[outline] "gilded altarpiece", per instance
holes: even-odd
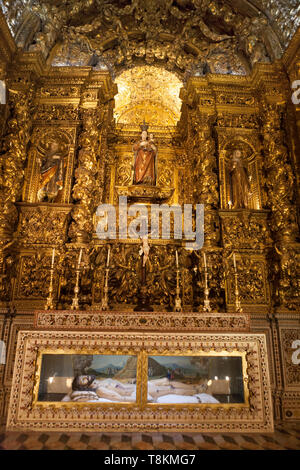
[[[36,52],[20,53],[14,65],[7,61],[8,104],[5,108],[6,123],[2,122],[1,167],[6,175],[1,184],[2,191],[0,224],[1,258],[1,306],[0,333],[9,346],[6,367],[1,365],[0,388],[2,419],[6,420],[18,329],[20,333],[9,418],[10,427],[47,429],[63,418],[65,430],[79,417],[90,416],[91,410],[82,408],[71,412],[61,407],[50,411],[26,401],[23,412],[18,406],[22,369],[27,353],[26,374],[35,373],[35,361],[30,344],[65,341],[67,349],[73,349],[74,331],[80,330],[76,337],[89,351],[109,342],[114,351],[120,351],[120,345],[142,353],[140,344],[146,337],[128,333],[128,329],[147,333],[147,354],[156,354],[171,345],[174,350],[199,351],[199,330],[203,334],[201,346],[232,349],[231,334],[243,352],[251,346],[248,376],[252,376],[253,397],[256,377],[260,376],[260,400],[255,411],[258,421],[250,423],[252,409],[243,410],[252,430],[270,431],[272,427],[270,391],[268,383],[269,368],[275,419],[299,419],[299,374],[291,359],[293,352],[291,344],[299,339],[299,237],[296,208],[296,143],[291,135],[290,89],[283,63],[256,66],[251,75],[245,77],[210,74],[205,77],[192,77],[181,89],[181,117],[177,125],[149,125],[158,147],[156,186],[135,188],[133,184],[133,145],[140,135],[140,122],[130,126],[113,120],[114,99],[118,91],[109,73],[94,70],[90,67],[49,67]],[[180,240],[150,240],[150,252],[146,288],[154,312],[145,312],[144,316],[132,311],[138,302],[141,268],[138,240],[99,240],[96,233],[97,219],[94,213],[101,202],[117,205],[119,195],[127,195],[129,202],[164,202],[170,204],[205,203],[205,241],[202,251],[192,253],[184,249]],[[161,429],[175,430],[179,420],[184,430],[221,430],[223,417],[228,425],[226,429],[233,430],[237,419],[245,419],[235,410],[230,418],[226,409],[221,409],[219,417],[208,407],[205,412],[197,408],[196,419],[180,410],[171,410],[172,420],[166,427],[162,424],[167,415],[146,407],[140,415],[130,415],[136,431]],[[48,157],[59,157],[62,179],[57,175],[56,181],[59,191],[53,195],[42,177],[43,165]],[[27,331],[33,322],[33,310],[45,308],[51,277],[51,262],[55,248],[55,264],[53,282],[54,312],[43,312],[34,326],[44,331]],[[234,157],[247,181],[247,197],[238,199],[234,190]],[[82,248],[82,256],[79,287],[80,314],[70,310],[76,284],[76,266]],[[116,410],[111,410],[104,429],[127,430],[128,411],[121,409],[122,425],[116,426]],[[176,249],[178,253],[182,312],[173,312],[176,298]],[[104,294],[108,248],[110,252],[108,280],[108,313],[99,311]],[[157,329],[162,325],[171,340],[150,332],[154,324]],[[211,312],[203,312],[207,280]],[[123,337],[118,331],[127,331],[130,348]],[[104,415],[98,409],[96,429]],[[31,398],[32,384],[28,381],[26,391]],[[142,376],[146,376],[146,366],[141,360]],[[188,332],[195,334],[192,339],[182,337]],[[225,337],[216,337],[220,328]],[[206,279],[203,252],[207,263]],[[102,333],[112,329],[116,334]],[[185,423],[188,415],[192,424]],[[55,331],[47,332],[53,324]],[[265,361],[267,349],[269,366]]]

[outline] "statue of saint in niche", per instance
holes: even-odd
[[[133,147],[134,155],[134,167],[133,184],[156,185],[156,165],[157,149],[154,143],[153,136],[151,133],[148,139],[148,135],[147,130],[144,127],[141,136],[141,141],[136,143]]]
[[[247,169],[243,163],[242,159],[242,155],[240,150],[235,150],[233,153],[229,168],[230,177],[231,183],[231,190],[233,202],[232,209],[244,208],[249,208],[249,205],[251,193],[250,182]]]
[[[38,201],[56,202],[60,202],[61,198],[64,181],[64,169],[66,162],[62,151],[58,142],[53,140],[50,144],[40,168],[40,177],[38,193]]]

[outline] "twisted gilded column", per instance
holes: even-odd
[[[1,300],[7,300],[10,298],[11,290],[9,279],[13,261],[12,257],[10,253],[12,244],[12,236],[15,229],[18,218],[18,214],[15,204],[21,197],[24,179],[24,172],[27,156],[27,149],[30,138],[32,122],[31,113],[31,109],[33,94],[33,86],[26,87],[20,87],[18,83],[14,83],[11,79],[10,88],[10,92],[8,96],[8,104],[9,112],[0,149],[0,275],[2,279],[0,293]]]
[[[200,286],[205,288],[203,275],[204,269],[202,252],[206,252],[207,264],[207,280],[210,291],[210,300],[213,310],[220,310],[222,307],[221,282],[221,273],[222,259],[219,246],[220,236],[219,226],[220,226],[218,210],[219,206],[219,195],[217,169],[215,141],[212,134],[215,117],[214,113],[199,109],[191,113],[190,118],[194,132],[192,143],[194,164],[193,181],[193,204],[204,204],[204,246],[202,251],[196,254],[198,258],[198,267],[201,279]]]
[[[275,303],[278,306],[290,309],[298,308],[300,298],[299,285],[300,245],[296,242],[299,235],[297,220],[296,204],[295,179],[290,161],[289,151],[286,143],[286,137],[283,125],[283,118],[285,114],[285,105],[265,103],[264,108],[263,141],[265,158],[264,165],[268,204],[271,210],[270,227],[274,244],[274,250],[271,257]]]
[[[72,240],[85,242],[89,240],[92,232],[92,220],[95,201],[98,195],[97,174],[97,155],[99,142],[98,133],[97,112],[93,109],[85,109],[81,111],[82,123],[82,128],[78,140],[79,151],[78,154],[78,164],[75,173],[75,183],[72,194],[73,198],[77,203],[71,213],[72,221],[69,231],[69,235]]]
[[[107,76],[98,77],[97,73],[91,76],[90,80],[87,84],[87,88],[82,95],[80,107],[80,113],[81,127],[78,138],[78,151],[77,166],[75,170],[75,182],[72,193],[72,196],[76,204],[71,214],[72,220],[69,230],[69,235],[72,241],[82,242],[86,242],[91,239],[93,231],[93,219],[97,206],[102,200],[104,184],[104,171],[107,145],[106,144],[107,127],[111,124],[112,118],[112,98],[116,92],[116,88]]]
[[[285,107],[281,105],[267,104],[264,107],[264,121],[263,132],[265,161],[266,183],[268,195],[268,205],[272,211],[271,220],[271,228],[276,241],[294,242],[298,231],[296,215],[294,177],[289,157],[289,150],[285,143],[286,137],[281,125]]]

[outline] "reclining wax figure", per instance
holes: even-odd
[[[112,379],[97,380],[94,375],[79,375],[74,378],[72,385],[72,390],[62,401],[91,402],[136,402],[136,386],[133,384],[126,385],[116,380]]]

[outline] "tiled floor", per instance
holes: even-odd
[[[112,450],[286,450],[300,450],[300,424],[277,425],[275,426],[275,432],[271,434],[225,434],[169,433],[83,433],[30,432],[26,433],[18,432],[0,432],[0,450]]]

